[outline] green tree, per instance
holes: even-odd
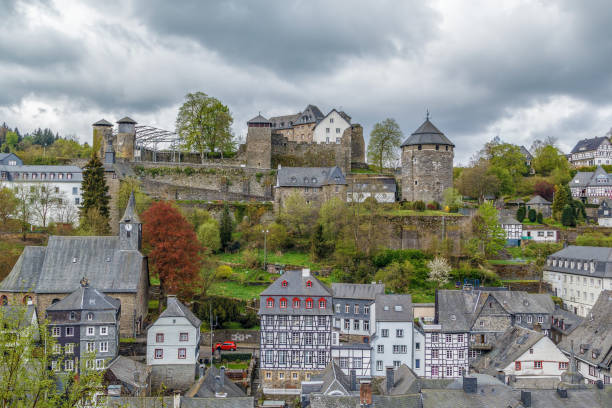
[[[522,205],[521,204],[517,210],[516,217],[518,221],[522,223],[525,218],[526,214],[526,207]]]
[[[501,143],[495,140],[485,145],[485,152],[490,164],[490,172],[496,175],[501,182],[500,189],[503,194],[513,194],[522,177],[528,173],[529,169],[521,152],[518,146],[506,143]]]
[[[198,239],[205,249],[210,252],[214,252],[218,251],[221,247],[220,232],[219,224],[216,220],[211,218],[211,219],[205,222],[198,227],[197,234]]]
[[[315,216],[316,212],[312,204],[307,202],[304,196],[301,192],[295,191],[288,195],[286,199],[283,207],[279,215],[280,222],[286,227],[289,237],[295,242],[304,248],[310,243],[310,237],[311,231],[314,226],[312,221]]]
[[[576,220],[575,216],[574,211],[570,205],[566,205],[563,209],[561,217],[561,221],[562,225],[567,226],[573,227],[576,226]]]
[[[391,292],[395,293],[406,293],[410,288],[411,281],[414,279],[415,269],[412,263],[408,260],[403,262],[393,261],[392,263],[376,272],[375,277],[375,281],[382,281]]]
[[[471,240],[471,247],[477,252],[487,258],[497,255],[500,250],[505,246],[506,239],[504,229],[499,225],[498,218],[498,213],[494,205],[488,201],[480,205],[478,210],[472,221],[472,229],[474,236]]]
[[[537,213],[536,213],[535,209],[531,208],[528,212],[528,218],[530,222],[535,222],[537,217]]]
[[[6,134],[5,142],[8,147],[12,149],[14,149],[16,146],[19,140],[18,134],[16,132],[12,131],[8,131]]]
[[[536,221],[540,224],[543,224],[543,214],[540,212],[538,212],[536,217]]]
[[[558,172],[563,173],[569,173],[569,164],[566,158],[557,148],[550,144],[546,144],[540,146],[536,149],[532,163],[532,165],[537,174],[548,176],[552,174],[555,169],[559,169]],[[559,173],[557,177],[562,176]]]
[[[32,214],[32,194],[29,188],[23,185],[16,186],[15,195],[17,200],[17,204],[16,213],[21,226],[22,240],[25,241],[26,239],[26,235],[28,231]]]
[[[8,188],[4,187],[0,189],[0,220],[5,226],[8,221],[8,219],[17,214],[17,209],[19,201],[15,195],[14,191]]]
[[[328,241],[325,240],[323,232],[323,226],[319,222],[315,227],[312,239],[312,254],[316,260],[322,260],[326,258],[330,255],[333,250],[333,248]]]
[[[221,217],[219,225],[219,229],[220,241],[221,248],[226,249],[231,241],[232,241],[233,223],[230,213],[229,207],[227,203],[225,203]]]
[[[85,167],[83,172],[82,191],[82,197],[81,216],[85,215],[89,209],[95,208],[100,214],[108,220],[109,216],[109,205],[110,197],[108,193],[108,187],[105,182],[104,177],[104,169],[102,163],[95,153],[91,158]]]
[[[136,211],[139,215],[148,208],[152,201],[148,195],[142,191],[140,181],[133,177],[128,177],[121,181],[117,201],[117,214],[120,218],[124,213],[131,193],[134,192],[136,207]]]
[[[228,107],[224,105],[217,99],[201,92],[187,94],[185,103],[180,107],[176,122],[176,131],[186,148],[195,150],[199,152],[203,161],[206,152],[216,152],[218,149],[222,151],[233,145],[231,127],[233,120]]]
[[[552,210],[553,216],[556,220],[560,219],[562,211],[564,210],[565,206],[570,204],[572,200],[571,193],[568,186],[560,185],[555,185],[555,192],[552,205]]]
[[[486,160],[480,160],[473,165],[473,167],[465,168],[459,177],[456,182],[456,186],[459,192],[465,196],[478,199],[481,203],[486,195],[499,193],[500,187],[500,181],[498,177],[490,171],[490,163]]]
[[[380,172],[386,167],[393,167],[398,157],[398,152],[403,134],[397,122],[393,118],[389,118],[380,123],[376,123],[370,135],[370,139],[368,145],[368,161],[373,164],[377,165]]]
[[[443,201],[444,205],[450,208],[455,207],[463,207],[462,197],[460,193],[457,189],[451,187],[444,190],[443,195]]]

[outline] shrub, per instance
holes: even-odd
[[[227,265],[222,265],[218,266],[215,272],[215,279],[218,280],[228,280],[232,277],[233,271],[231,267]]]
[[[425,211],[426,207],[425,203],[423,201],[419,200],[413,203],[413,209],[420,212]]]
[[[543,214],[540,212],[538,212],[536,217],[536,221],[540,224],[543,224]]]
[[[572,207],[568,205],[566,205],[563,209],[561,219],[562,225],[566,226],[570,226],[572,227],[576,226],[576,219]]]
[[[412,210],[413,208],[413,202],[407,201],[405,201],[401,203],[401,209],[408,210]]]
[[[440,210],[441,207],[439,203],[435,201],[433,201],[427,204],[427,208],[431,210]]]
[[[455,205],[451,205],[450,207],[449,205],[449,211],[447,212],[454,213],[458,213],[459,211],[459,206]]]
[[[535,209],[529,209],[528,214],[528,218],[530,222],[535,222],[537,217],[537,213],[536,213]]]
[[[219,230],[219,225],[216,220],[210,219],[199,226],[197,231],[197,235],[198,239],[203,246],[212,252],[216,252],[221,248],[221,244]]]
[[[246,249],[242,254],[242,256],[244,263],[247,268],[257,268],[259,265],[258,255],[256,251],[251,249]]]
[[[525,218],[526,214],[526,210],[525,206],[519,206],[516,216],[517,220],[522,223]]]

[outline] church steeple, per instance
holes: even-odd
[[[142,234],[142,224],[138,216],[135,206],[135,196],[132,190],[125,212],[120,222],[119,234],[120,240],[120,250],[141,250]]]

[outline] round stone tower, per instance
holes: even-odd
[[[109,122],[104,119],[102,119],[92,124],[93,130],[93,148],[96,153],[101,160],[103,160],[105,156],[106,146],[108,140],[113,138],[113,133],[112,131],[113,125]]]
[[[402,154],[401,158],[402,170],[401,175],[402,199],[407,201],[442,202],[444,190],[453,186],[453,171],[454,145],[446,136],[431,123],[428,114],[425,122],[401,144]]]
[[[127,116],[117,121],[118,126],[118,130],[116,144],[116,153],[117,157],[130,161],[134,161],[134,155],[135,139],[136,135],[135,126],[137,122]]]
[[[258,116],[252,119],[247,122],[248,129],[246,142],[247,162],[247,167],[262,168],[268,169],[271,168],[271,130],[272,122],[271,122],[260,114]]]

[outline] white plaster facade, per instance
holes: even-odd
[[[535,242],[557,242],[558,238],[558,231],[554,229],[526,229],[524,228],[522,232],[523,237],[528,237],[527,240]]]
[[[343,134],[346,129],[350,127],[350,123],[338,112],[334,109],[327,115],[315,126],[313,134],[313,142],[318,143],[340,143]]]
[[[414,362],[412,368],[415,373],[416,374],[421,377],[425,376],[425,343],[426,341],[424,332],[420,331],[417,327],[414,327],[413,334],[413,345]]]
[[[376,323],[376,332],[372,342],[372,351],[374,363],[372,367],[372,376],[385,376],[385,367],[398,367],[404,364],[411,368],[413,367],[413,339],[414,333],[412,321],[400,322],[379,322]]]
[[[557,347],[549,337],[545,336],[539,340],[528,350],[511,363],[506,366],[503,370],[506,376],[515,376],[518,378],[552,378],[561,379],[561,374],[567,370],[569,366],[569,360],[565,354],[560,350]]]
[[[147,338],[147,365],[155,366],[158,365],[193,365],[195,371],[195,365],[199,360],[200,328],[195,326],[185,317],[161,317],[148,329]]]

